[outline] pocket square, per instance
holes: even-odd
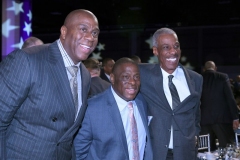
[[[151,121],[153,117],[154,116],[148,116],[148,126],[149,126]]]

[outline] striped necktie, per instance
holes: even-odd
[[[71,67],[67,67],[67,68],[70,73],[72,77],[70,80],[70,84],[71,90],[72,93],[75,106],[75,112],[77,113],[75,113],[77,116],[78,106],[78,88],[77,77],[78,67],[76,66],[69,66]]]
[[[171,75],[170,75],[168,76],[169,80],[169,84],[168,82],[169,87],[172,97],[172,109],[173,111],[176,107],[177,106],[179,105],[180,101],[180,99],[176,88],[173,82],[172,83],[172,78],[175,76]]]

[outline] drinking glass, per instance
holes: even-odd
[[[216,148],[220,147],[219,146],[219,142],[218,139],[215,139]]]
[[[234,151],[234,147],[233,144],[229,143],[228,143],[226,147],[226,151],[228,158],[228,159],[232,160],[231,159],[233,156]]]
[[[218,155],[219,159],[221,158],[222,160],[224,158],[226,153],[225,148],[221,147],[218,147],[218,151],[217,149],[218,153],[219,157]]]

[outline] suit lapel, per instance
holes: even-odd
[[[124,128],[121,117],[117,104],[113,95],[111,91],[111,88],[109,88],[108,91],[109,92],[108,95],[110,96],[106,97],[107,101],[109,108],[108,108],[110,116],[111,116],[113,124],[114,124],[118,134],[120,140],[123,148],[124,150],[125,155],[126,153],[126,157],[129,157],[128,152],[128,147],[125,134]]]
[[[187,83],[190,91],[190,95],[195,92],[195,83],[192,79],[187,70],[180,64],[180,67],[183,69]]]
[[[189,87],[190,95],[184,99],[181,103],[175,110],[175,112],[182,113],[180,112],[184,112],[190,109],[189,108],[189,107],[194,106],[195,106],[195,104],[197,100],[194,100],[197,96],[198,95],[195,90],[195,83],[191,76],[189,74],[188,70],[185,68],[180,64],[179,65],[183,70],[187,83],[188,87]]]
[[[135,101],[137,105],[137,107],[141,116],[142,121],[144,125],[145,130],[148,137],[147,131],[148,129],[148,122],[147,115],[145,114],[147,114],[145,110],[144,111],[144,107],[142,101],[138,99],[140,98],[136,97]]]
[[[52,76],[51,77],[54,83],[51,85],[55,85],[56,90],[55,94],[57,94],[59,98],[59,99],[61,106],[58,107],[62,107],[62,108],[58,110],[62,110],[64,114],[66,121],[70,124],[74,122],[74,118],[75,114],[74,104],[72,96],[70,87],[69,82],[63,60],[60,52],[57,45],[57,41],[50,45],[49,48],[49,69],[51,73]],[[68,106],[73,106],[71,107]]]
[[[161,70],[159,64],[157,64],[152,68],[152,72],[154,77],[152,79],[152,83],[154,84],[154,88],[155,92],[159,95],[160,98],[161,96],[161,101],[159,101],[159,106],[164,106],[164,107],[165,110],[169,110],[167,111],[172,112],[172,110],[168,102],[164,92],[163,85],[163,78]],[[165,107],[165,106],[167,106],[169,107]]]
[[[82,105],[80,110],[76,121],[80,121],[78,120],[79,118],[83,118],[83,116],[84,116],[87,104],[87,96],[89,91],[90,85],[90,77],[88,70],[86,69],[82,63],[81,63],[80,67],[81,79],[82,83],[81,86],[81,90],[82,94],[81,92],[82,98]],[[88,75],[89,75],[89,76],[85,76]],[[83,120],[79,120],[81,121]]]

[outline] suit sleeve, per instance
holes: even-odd
[[[14,115],[25,99],[27,97],[29,89],[30,73],[28,60],[25,54],[21,53],[21,50],[15,50],[6,57],[0,64],[0,99],[0,113],[1,111],[0,118],[0,146],[1,150],[0,159],[6,159],[6,132],[8,127],[13,119]]]
[[[82,160],[86,159],[87,156],[89,152],[89,149],[91,145],[93,138],[91,124],[90,117],[88,109],[87,110],[85,116],[83,120],[82,125],[76,136],[74,140],[74,144],[76,155],[76,159],[78,160]]]
[[[201,75],[199,83],[199,87],[197,91],[199,94],[199,98],[198,100],[196,109],[195,114],[196,117],[195,122],[196,131],[195,135],[198,136],[199,134],[201,129],[200,125],[201,117],[200,107],[201,103],[200,99],[202,94],[202,89],[203,79]]]
[[[238,114],[238,110],[236,102],[233,94],[231,89],[230,82],[228,76],[229,75],[225,75],[224,91],[224,92],[227,102],[229,108],[231,113],[232,119],[233,120],[239,119]]]

